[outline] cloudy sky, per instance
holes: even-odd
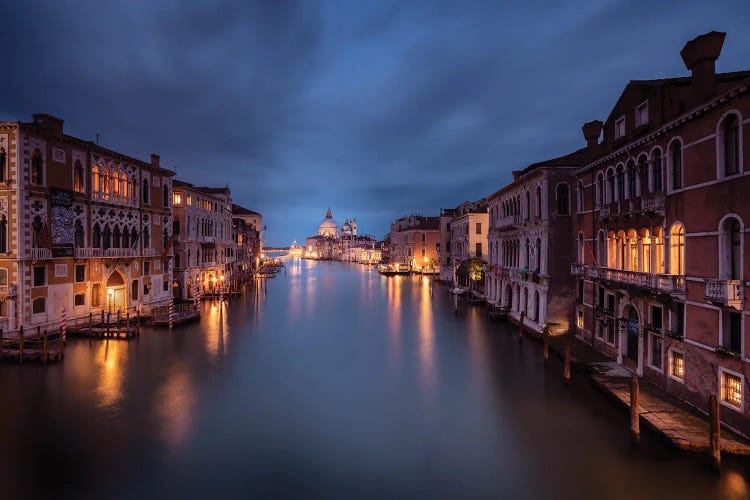
[[[329,205],[339,223],[346,217],[356,217],[361,231],[383,237],[391,220],[406,213],[437,214],[440,208],[488,195],[508,181],[511,171],[530,163],[566,153],[582,146],[581,124],[595,118],[604,119],[628,80],[688,75],[678,54],[686,41],[712,29],[729,32],[716,69],[730,71],[750,68],[750,2],[646,2],[630,1],[552,2],[324,1],[248,1],[190,0],[110,2],[3,1],[0,43],[3,49],[0,119],[29,121],[31,113],[49,112],[65,119],[66,133],[92,141],[99,132],[101,145],[145,160],[152,151],[183,180],[202,185],[231,186],[234,201],[264,214],[268,243],[281,245],[313,234]]]

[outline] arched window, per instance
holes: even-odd
[[[662,160],[661,151],[657,149],[654,151],[652,159],[653,164],[652,173],[652,192],[656,193],[660,193],[663,191],[662,170]]]
[[[169,204],[169,191],[167,186],[166,183],[163,187],[163,206],[168,208]]]
[[[682,170],[682,144],[678,141],[674,141],[670,146],[671,174],[672,189],[682,189],[682,184],[683,173]]]
[[[647,273],[651,273],[652,265],[652,243],[650,233],[647,228],[642,228],[639,233],[641,248],[641,271]]]
[[[102,248],[102,244],[101,237],[100,227],[98,223],[95,223],[93,227],[92,234],[92,247],[95,248]]]
[[[527,221],[530,217],[531,212],[530,205],[530,194],[528,190],[525,193],[525,210],[524,217]]]
[[[631,228],[627,234],[627,247],[626,264],[628,270],[635,271],[640,271],[639,254],[638,239],[636,231]]]
[[[665,259],[664,236],[662,226],[657,226],[653,228],[652,236],[653,254],[653,272],[656,274],[663,274],[666,272]]]
[[[111,246],[111,230],[109,225],[108,224],[104,226],[104,229],[102,235],[102,248],[106,250],[110,248]]]
[[[636,187],[637,195],[641,196],[647,192],[648,192],[648,160],[647,155],[643,154],[639,157],[636,172],[637,178],[636,182],[637,186]]]
[[[607,266],[607,237],[606,233],[601,229],[597,238],[597,251],[596,256],[597,260],[596,265],[599,266]]]
[[[739,127],[739,121],[736,114],[730,114],[724,120],[721,127],[721,134],[723,145],[723,152],[724,175],[727,176],[739,173],[740,169]]]
[[[101,178],[102,192],[105,193],[105,199],[109,199],[106,195],[110,193],[110,175],[108,169],[104,169]]]
[[[617,234],[617,268],[623,270],[627,269],[626,268],[627,239],[624,230],[620,230]]]
[[[139,240],[139,235],[137,229],[133,228],[132,232],[131,233],[131,247],[135,249],[137,245]]]
[[[150,237],[150,233],[148,228],[143,229],[143,247],[146,248],[150,248],[151,246]]]
[[[605,195],[604,184],[604,176],[600,171],[597,176],[596,186],[597,192],[596,201],[598,206],[605,204],[605,200],[604,193]]]
[[[542,191],[540,186],[537,186],[536,191],[536,216],[537,218],[541,218],[542,214]]]
[[[528,288],[524,287],[523,289],[522,310],[525,313],[527,313],[528,305]]]
[[[74,226],[74,244],[76,248],[81,248],[85,247],[84,235],[84,231],[83,226],[80,220],[76,220]]]
[[[31,183],[37,185],[42,185],[44,180],[43,177],[43,159],[40,152],[37,148],[32,154],[31,165]]]
[[[556,188],[557,204],[557,211],[558,215],[570,215],[569,204],[569,188],[567,183],[559,183]]]
[[[541,272],[542,254],[542,243],[541,239],[537,238],[536,242],[535,251],[535,273],[538,274]]]
[[[31,225],[32,229],[32,248],[40,248],[42,229],[43,231],[43,224],[41,218],[37,215],[33,220]]]
[[[579,264],[583,264],[585,259],[584,237],[583,233],[579,232],[577,242],[577,261]]]
[[[622,165],[617,166],[617,200],[620,201],[625,200],[625,178],[624,169]]]
[[[681,224],[677,223],[672,226],[670,233],[670,274],[675,275],[684,275],[685,273],[684,253],[685,249],[685,241],[684,228]]]
[[[142,198],[143,203],[148,204],[150,203],[150,191],[148,179],[144,179],[143,181]]]
[[[168,248],[169,236],[167,228],[165,227],[163,230],[163,247],[161,247],[165,250]]]
[[[584,185],[582,181],[579,180],[577,190],[577,206],[578,212],[583,212],[585,209],[585,196]]]
[[[606,202],[611,203],[615,201],[615,188],[614,169],[610,169],[607,173],[607,197]]]
[[[636,186],[637,182],[636,169],[633,161],[631,159],[627,164],[627,192],[626,194],[628,198],[635,198],[637,195],[637,188]]]
[[[723,222],[720,233],[721,237],[720,241],[722,248],[720,255],[720,275],[722,279],[737,280],[742,279],[742,264],[741,241],[742,234],[740,222],[734,217],[729,217]]]
[[[7,156],[6,152],[4,148],[0,148],[0,182],[5,182],[9,177],[7,170]]]
[[[76,160],[74,167],[74,177],[73,182],[75,192],[84,193],[84,172],[83,167],[80,160]]]
[[[525,255],[524,268],[529,269],[530,267],[530,257],[531,245],[529,239],[525,239]]]
[[[115,248],[121,248],[121,232],[119,226],[115,226],[112,237],[112,247]]]
[[[5,215],[0,215],[0,253],[8,253],[8,228],[7,219]]]
[[[113,175],[113,194],[118,195],[120,195],[121,189],[120,173],[116,171],[115,171]]]
[[[101,189],[101,183],[100,176],[99,167],[95,165],[92,169],[92,191],[95,192],[99,192]]]
[[[122,248],[131,248],[130,233],[128,228],[124,226],[122,234],[122,239],[121,244]]]

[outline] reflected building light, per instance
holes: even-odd
[[[99,404],[103,407],[109,407],[117,404],[123,398],[123,374],[127,365],[127,349],[121,348],[122,344],[117,341],[105,340],[97,351],[95,357],[95,362],[99,371],[99,377],[97,383],[96,392],[99,398]]]
[[[157,416],[161,422],[162,431],[161,436],[167,444],[174,449],[179,447],[187,441],[191,429],[196,398],[193,385],[187,374],[182,371],[169,374],[163,386],[157,391],[155,405]]]

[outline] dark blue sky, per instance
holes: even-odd
[[[548,7],[549,2],[287,1],[200,1],[88,2],[20,2],[3,0],[0,41],[3,48],[0,119],[29,121],[31,113],[48,112],[64,118],[67,133],[90,140],[99,132],[101,145],[144,159],[153,151],[186,182],[219,186],[229,183],[235,202],[264,213],[270,244],[287,244],[313,233],[329,205],[339,223],[346,217],[357,217],[360,231],[383,237],[391,220],[406,213],[438,214],[438,210],[489,194],[508,181],[512,170],[583,146],[580,126],[593,118],[604,119],[628,80],[688,75],[678,54],[686,41],[712,29],[729,32],[716,70],[731,71],[750,68],[750,2],[651,2],[617,1],[565,2],[565,7]]]

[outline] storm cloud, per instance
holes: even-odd
[[[718,71],[747,69],[750,35],[744,25],[750,11],[747,2],[566,2],[564,6],[550,7],[547,2],[468,2],[232,1],[175,0],[134,2],[4,2],[0,41],[4,48],[0,106],[0,119],[29,121],[31,113],[49,112],[65,119],[67,134],[93,140],[99,133],[100,144],[142,159],[154,152],[184,180],[202,185],[231,186],[234,201],[264,214],[269,243],[282,245],[312,234],[329,205],[338,219],[357,217],[361,230],[382,238],[391,219],[410,212],[430,213],[490,194],[509,180],[511,171],[540,160],[570,152],[584,145],[579,126],[594,118],[604,119],[628,80],[688,75],[678,54],[686,41],[713,29],[728,32]]]

